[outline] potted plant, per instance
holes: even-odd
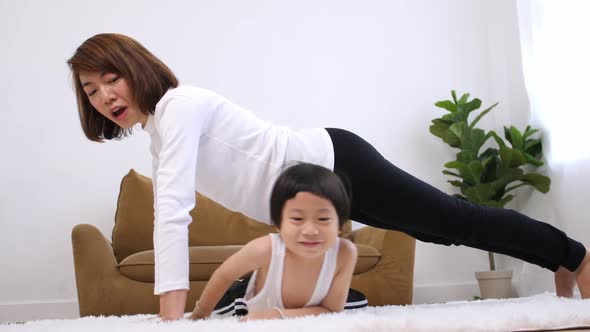
[[[492,130],[486,131],[476,127],[477,123],[499,103],[497,103],[482,111],[470,122],[470,114],[481,107],[481,100],[476,98],[469,101],[469,93],[464,94],[458,100],[453,89],[452,100],[437,101],[434,105],[449,112],[443,116],[432,120],[430,132],[458,151],[456,159],[445,164],[446,169],[441,172],[453,178],[447,182],[460,189],[460,193],[454,194],[453,196],[486,206],[497,208],[502,208],[515,197],[513,190],[523,186],[531,186],[543,193],[549,192],[550,180],[547,176],[530,171],[542,165],[542,139],[533,137],[539,130],[527,126],[523,133],[513,126],[504,128],[504,136],[509,145]],[[496,271],[493,253],[488,252],[490,271],[476,273],[483,298],[501,298],[510,296],[512,271]],[[494,144],[481,152],[488,139],[493,137]],[[501,286],[493,286],[491,291],[487,286],[503,279]]]

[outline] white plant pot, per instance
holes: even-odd
[[[478,281],[481,297],[484,299],[499,299],[512,297],[512,287],[511,283],[512,275],[512,271],[485,271],[481,272],[476,272],[475,275]]]

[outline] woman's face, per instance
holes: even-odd
[[[139,123],[145,126],[148,116],[140,111],[140,110],[134,102],[129,86],[126,80],[118,74],[113,73],[81,72],[79,78],[85,93],[88,97],[91,104],[98,112],[108,119],[112,121],[122,128],[130,128]]]
[[[281,226],[279,231],[284,242],[288,250],[300,257],[313,258],[318,257],[324,253],[335,244],[338,236],[339,226],[338,215],[331,201],[308,192],[299,192],[296,196],[286,202],[283,208]]]

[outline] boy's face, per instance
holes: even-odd
[[[294,197],[286,202],[282,212],[281,226],[279,230],[281,236],[288,250],[299,256],[309,258],[314,258],[322,255],[335,244],[338,236],[339,228],[338,215],[332,203],[328,200],[316,195],[306,192],[300,192]]]

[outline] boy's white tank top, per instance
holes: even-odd
[[[255,290],[255,284],[258,271],[254,272],[249,282],[244,298],[249,311],[267,310],[276,307],[284,309],[281,290],[282,285],[286,247],[279,234],[275,233],[271,233],[272,249],[271,259],[264,285],[258,294],[254,294]],[[339,237],[335,244],[325,253],[323,262],[319,276],[312,295],[305,307],[320,305],[328,293],[335,273],[340,242]]]

